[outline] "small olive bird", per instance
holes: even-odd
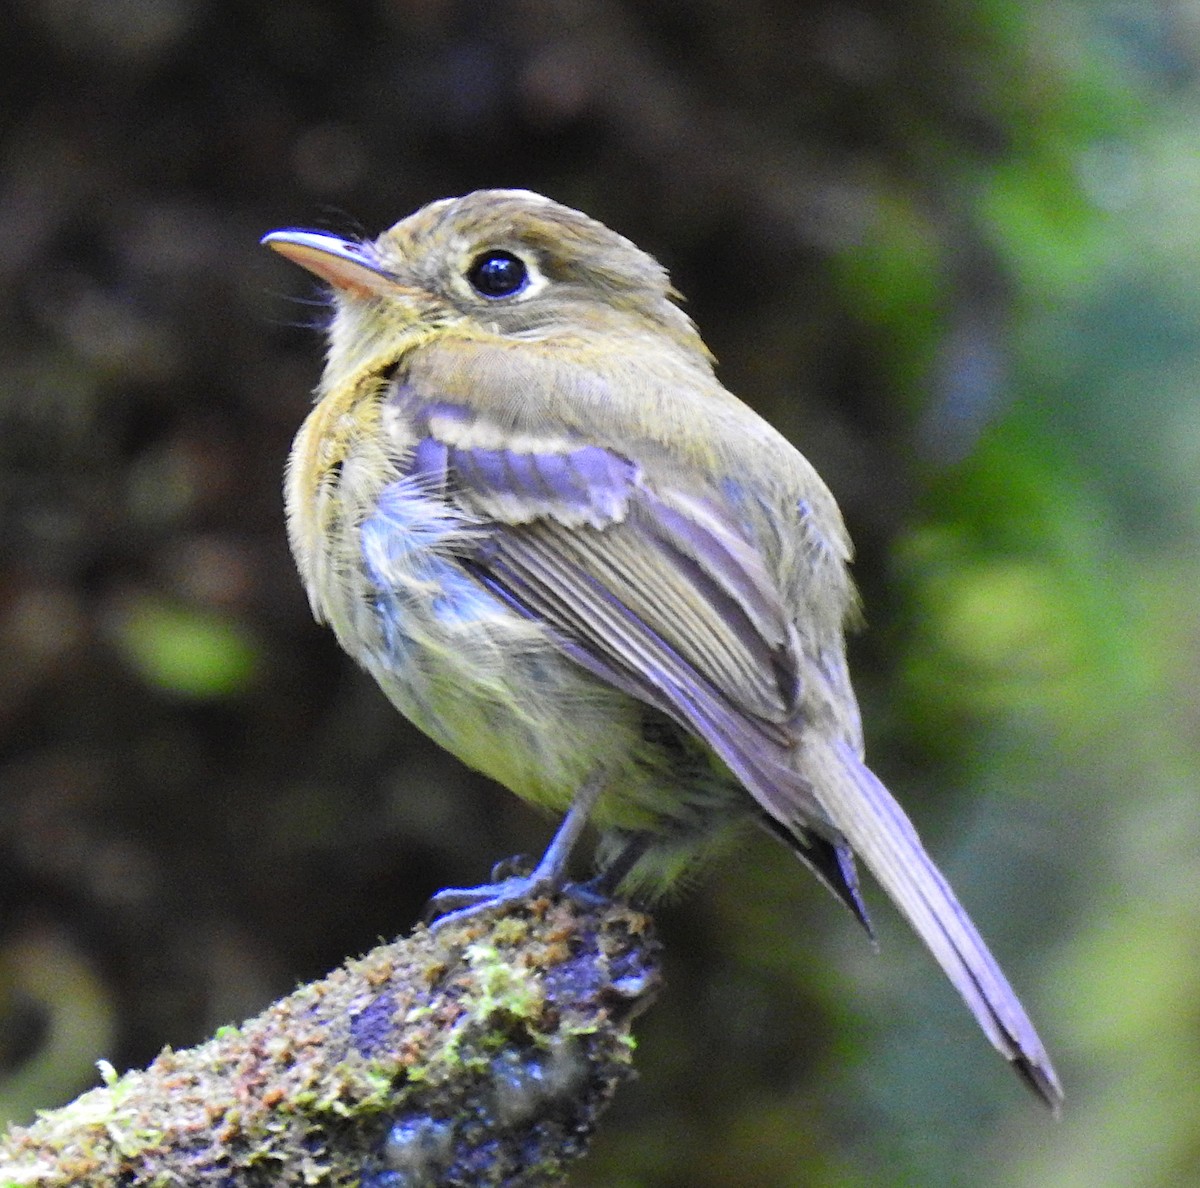
[[[804,456],[715,379],[712,358],[657,261],[597,221],[529,191],[490,190],[430,203],[370,242],[293,229],[272,232],[262,241],[331,285],[334,305],[324,375],[288,463],[285,496],[291,546],[313,609],[404,715],[453,754],[532,803],[567,815],[533,873],[438,897],[441,908],[506,902],[563,885],[571,848],[588,821],[600,832],[598,864],[605,887],[649,895],[666,887],[740,822],[756,819],[784,841],[866,926],[854,863],[859,856],[926,944],[992,1043],[1054,1111],[1062,1090],[1038,1035],[995,961],[898,804],[865,764],[861,721],[845,663],[844,629],[855,608],[848,537],[835,499]]]

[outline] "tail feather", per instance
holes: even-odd
[[[1056,1114],[1062,1102],[1062,1089],[1042,1043],[1010,985],[940,871],[926,853],[911,822],[885,787],[846,744],[834,744],[833,769],[813,780],[820,800],[847,840],[917,932],[967,1004],[992,1044],[1013,1064],[1016,1071]],[[812,765],[804,768],[815,776]]]
[[[875,933],[860,888],[852,850],[844,841],[832,842],[817,832],[799,825],[785,826],[764,811],[759,818],[763,828],[782,841],[803,861],[818,879],[854,916],[874,943]]]

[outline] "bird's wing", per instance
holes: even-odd
[[[587,669],[673,717],[711,745],[815,872],[866,923],[852,862],[854,852],[862,857],[932,952],[993,1044],[1055,1110],[1062,1092],[1036,1031],[964,909],[926,852],[901,807],[861,761],[854,738],[828,738],[797,720],[799,684],[806,676],[780,596],[763,564],[738,527],[735,511],[713,496],[697,499],[656,491],[636,463],[610,450],[589,446],[554,450],[465,447],[426,437],[414,452],[413,467],[471,513],[482,529],[463,563],[487,589],[548,628],[561,648]]]
[[[671,717],[706,741],[750,792],[767,821],[868,929],[851,851],[789,756],[795,739],[799,668],[794,633],[766,567],[744,538],[731,509],[719,499],[656,494],[635,462],[596,446],[537,450],[454,446],[431,435],[420,439],[409,458],[409,472],[462,507],[477,525],[460,560],[478,581],[521,613],[542,623],[562,650],[594,674]]]

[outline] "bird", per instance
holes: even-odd
[[[261,242],[327,283],[332,297],[324,371],[287,463],[284,486],[289,542],[313,611],[405,717],[452,754],[533,804],[564,816],[533,871],[435,896],[437,909],[454,915],[563,888],[572,851],[589,824],[598,832],[596,863],[604,888],[650,899],[677,882],[748,820],[784,841],[869,931],[856,865],[861,860],[925,944],[992,1044],[1055,1114],[1063,1091],[1041,1040],[1012,988],[901,807],[866,763],[862,722],[848,671],[844,635],[858,614],[849,536],[834,496],[799,449],[718,381],[713,358],[658,260],[596,219],[528,190],[486,189],[429,203],[373,239],[291,228],[269,232]]]

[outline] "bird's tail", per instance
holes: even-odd
[[[816,794],[843,835],[917,932],[967,1004],[992,1044],[1011,1062],[1017,1072],[1056,1114],[1062,1102],[1062,1090],[1044,1047],[1012,988],[947,882],[927,854],[911,822],[894,798],[847,744],[835,742],[832,755],[813,756],[803,769],[813,777]]]

